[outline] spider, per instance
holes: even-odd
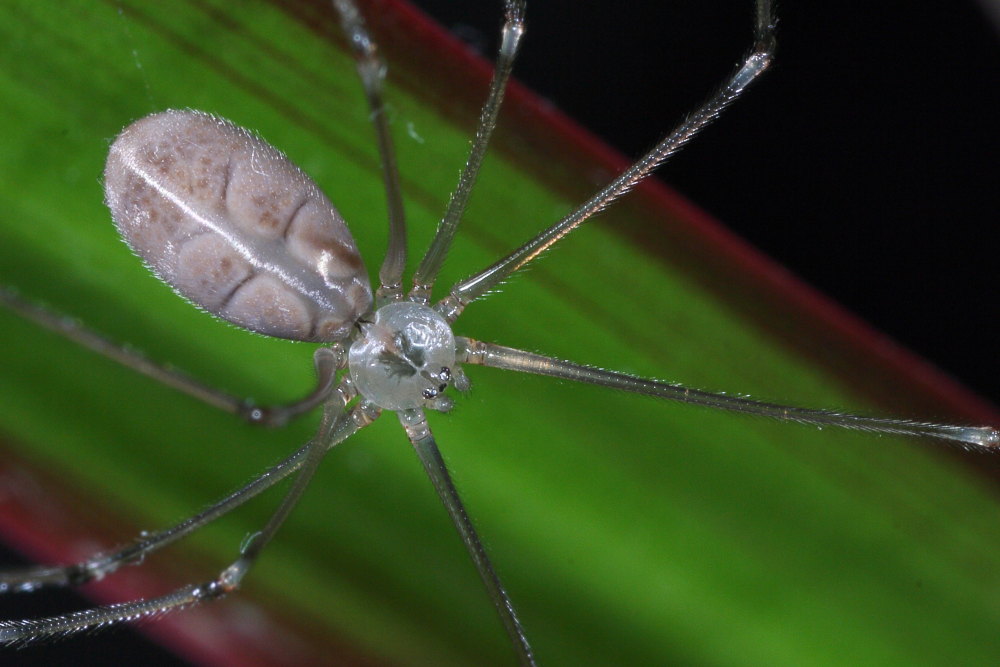
[[[483,382],[479,382],[480,385],[483,384],[484,380]],[[352,218],[352,220],[355,219],[357,218]],[[339,202],[338,203],[339,205]],[[356,223],[355,224],[356,226]],[[477,390],[478,392],[478,389]]]

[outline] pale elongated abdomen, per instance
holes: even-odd
[[[330,341],[346,338],[354,322],[371,308],[372,298],[365,268],[346,224],[316,184],[280,152],[252,133],[225,120],[196,111],[164,111],[139,120],[124,129],[112,145],[105,169],[105,198],[121,236],[158,276],[189,300],[212,313],[242,327],[271,336],[299,340]]]

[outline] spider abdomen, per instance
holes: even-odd
[[[105,170],[105,196],[120,234],[160,279],[200,307],[239,326],[267,335],[297,340],[330,341],[346,338],[354,322],[371,307],[372,297],[364,265],[345,222],[316,184],[287,158],[260,137],[225,120],[201,112],[172,110],[150,115],[126,127],[111,146]]]

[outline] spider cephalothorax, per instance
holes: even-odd
[[[456,342],[450,326],[438,312],[427,306],[412,302],[394,302],[386,305],[376,311],[372,319],[360,323],[361,334],[351,345],[348,358],[351,378],[360,394],[382,409],[401,410],[427,406],[440,410],[447,410],[452,403],[442,393],[453,380],[460,384],[463,376],[456,366]]]

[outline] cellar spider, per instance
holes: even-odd
[[[475,393],[482,391],[487,381],[486,379],[478,381],[476,392],[473,393],[473,398],[475,397]],[[347,216],[352,222],[352,229],[358,226],[357,223],[357,217]],[[700,411],[695,411],[697,418],[704,419],[705,417],[704,413]],[[516,290],[517,281],[507,290],[512,293],[515,288]],[[738,422],[740,428],[744,428],[745,422],[741,421]],[[337,204],[343,208],[343,204],[338,199]],[[462,415],[458,415],[453,418],[457,421]],[[502,297],[498,297],[496,300],[497,302],[501,301]],[[560,387],[560,391],[564,388]],[[875,443],[879,445],[883,443]],[[560,253],[554,253],[557,255]],[[554,257],[552,261],[555,261]]]

